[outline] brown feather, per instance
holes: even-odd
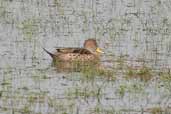
[[[85,54],[92,54],[90,51],[84,48],[59,48],[55,50],[59,51],[57,52],[64,53],[72,53]]]

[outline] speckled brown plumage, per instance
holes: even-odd
[[[100,60],[100,53],[103,51],[98,51],[99,49],[97,43],[95,39],[87,39],[89,40],[85,40],[84,45],[84,47],[82,48],[57,48],[55,53],[53,53],[53,54],[44,49],[53,59],[53,61],[63,61],[67,62],[65,61],[71,62],[75,61],[84,62],[96,62]]]

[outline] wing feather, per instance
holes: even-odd
[[[92,54],[90,51],[84,48],[57,48],[56,50],[61,53],[73,53],[86,54]]]

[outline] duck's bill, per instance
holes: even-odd
[[[97,47],[96,52],[100,53],[104,53],[99,47],[98,49]]]

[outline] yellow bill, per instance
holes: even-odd
[[[97,47],[96,52],[100,53],[104,53],[99,47],[98,49]]]

